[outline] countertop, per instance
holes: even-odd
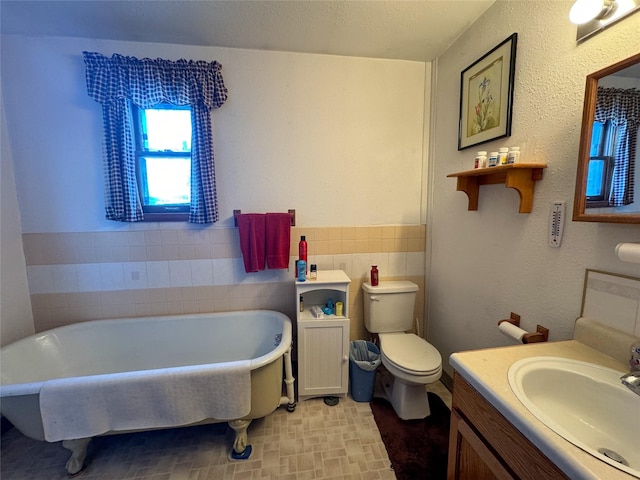
[[[555,464],[572,479],[599,480],[631,480],[635,477],[613,467],[582,450],[551,430],[526,409],[511,390],[508,380],[508,369],[515,362],[524,358],[536,356],[551,356],[568,358],[597,364],[625,372],[629,369],[617,360],[575,340],[537,343],[452,353],[450,361],[455,370]]]

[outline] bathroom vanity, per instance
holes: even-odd
[[[336,396],[345,397],[348,391],[350,322],[349,318],[349,285],[352,280],[341,270],[318,271],[317,280],[296,281],[296,297],[298,352],[298,367],[297,380],[299,401],[321,396]],[[311,307],[325,305],[329,299],[343,304],[342,315],[328,314],[323,313],[321,318],[317,318],[313,315]],[[303,302],[301,308],[301,297]]]
[[[450,427],[451,429],[449,451],[448,478],[481,480],[500,479],[513,479],[552,480],[569,479],[548,458],[472,387],[458,374],[454,374],[454,392]]]
[[[622,362],[576,340],[562,342],[529,344],[456,353],[451,356],[451,363],[455,370],[449,451],[448,479],[471,479],[475,480],[502,479],[529,479],[533,480],[582,479],[630,480],[636,478],[598,459],[566,440],[542,423],[520,402],[511,389],[508,378],[508,372],[511,365],[521,359],[540,356],[567,358],[599,365],[621,371],[628,370]],[[564,385],[553,385],[560,390]]]

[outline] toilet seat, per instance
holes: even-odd
[[[442,361],[441,356],[437,349],[422,338],[414,334],[402,333],[379,333],[381,351],[382,355],[397,369],[410,375],[423,376],[438,373],[442,367]]]

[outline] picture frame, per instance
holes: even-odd
[[[458,151],[499,138],[511,136],[513,100],[517,38],[517,33],[514,33],[461,72],[460,113],[459,120]]]

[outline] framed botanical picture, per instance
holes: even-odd
[[[517,33],[513,34],[464,70],[461,75],[460,115],[459,120],[458,151],[463,149],[499,138],[511,136],[511,130],[515,68]]]

